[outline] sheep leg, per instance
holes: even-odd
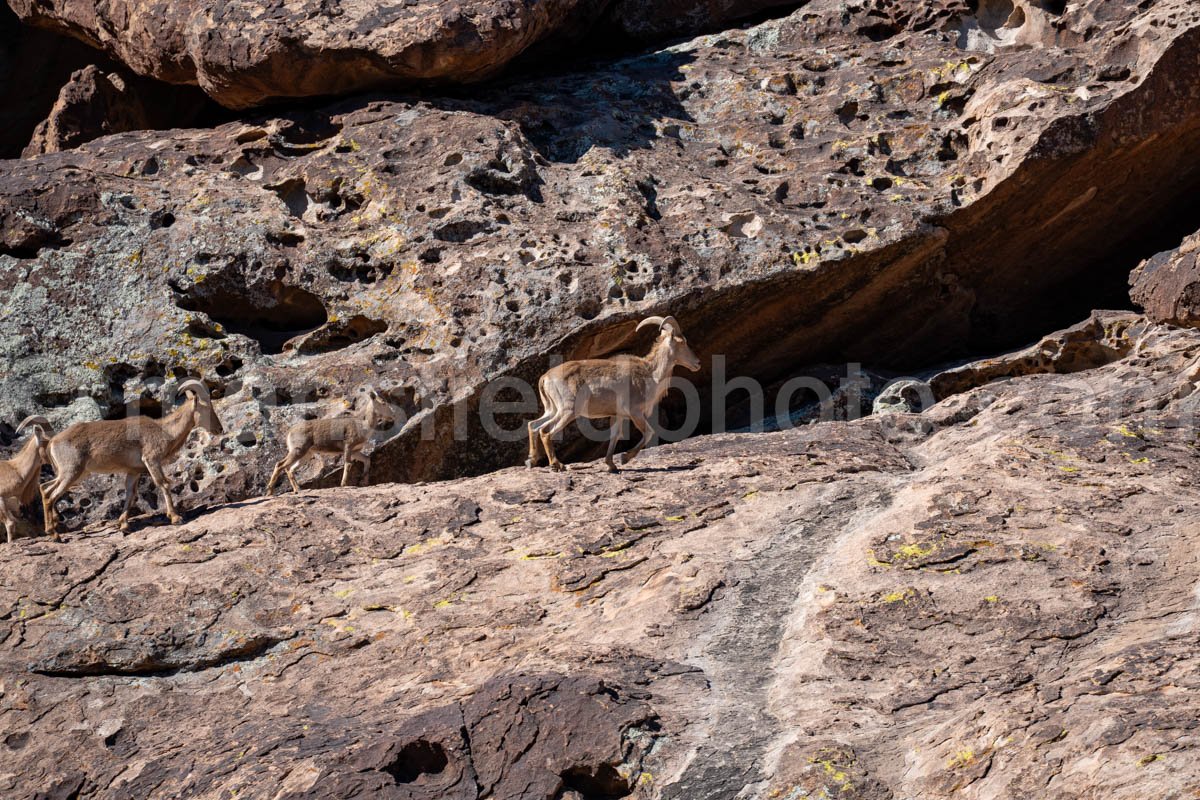
[[[294,476],[294,470],[298,467],[299,461],[296,461],[285,470],[285,474],[294,492],[299,493],[302,489]]]
[[[622,464],[628,464],[643,448],[651,439],[653,432],[648,420],[644,416],[636,415],[631,417],[634,424],[638,429],[641,434],[641,437],[636,445],[629,451],[623,454],[622,459]]]
[[[525,463],[528,469],[533,469],[540,462],[541,456],[541,442],[538,424],[544,424],[543,419],[539,418],[538,420],[531,421],[528,425],[529,451],[528,457]]]
[[[7,542],[11,544],[14,540],[14,536],[16,525],[16,520],[11,509],[7,498],[0,498],[0,519],[3,523],[6,533]]]
[[[553,420],[558,413],[543,395],[542,402],[546,409],[542,416],[532,421],[528,425],[529,442],[530,446],[528,458],[525,465],[532,470],[541,460],[542,440],[540,434]]]
[[[183,520],[177,511],[170,493],[170,488],[160,465],[147,459],[143,459],[143,463],[150,475],[151,480],[162,494],[169,521],[174,525],[181,524]]]
[[[605,459],[609,472],[615,473],[619,471],[613,460],[613,455],[621,437],[624,420],[618,416],[610,419],[610,432],[609,443]]]
[[[81,477],[82,469],[61,468],[55,463],[55,468],[58,473],[57,477],[40,486],[45,518],[45,532],[52,537],[53,541],[61,541],[56,529],[59,519],[55,509],[55,505]]]
[[[544,410],[541,416],[529,423],[528,428],[530,449],[526,467],[532,469],[540,462],[542,446],[542,440],[540,433],[554,418],[558,412],[556,406],[547,398],[544,377],[538,381],[538,393]]]
[[[57,479],[52,479],[39,486],[39,491],[42,500],[44,516],[44,530],[46,534],[52,535],[57,539],[57,534],[55,530],[58,521],[54,508],[54,501],[50,499]]]
[[[344,487],[349,485],[349,478],[351,467],[356,459],[352,453],[352,448],[351,444],[348,440],[343,448],[343,467],[340,485]]]
[[[365,486],[368,485],[368,480],[370,472],[371,462],[371,456],[361,453],[357,453],[356,458],[363,466],[363,470],[359,485]]]
[[[264,493],[263,497],[269,497],[272,493],[276,485],[286,466],[287,456],[277,462],[274,466]]]
[[[121,531],[127,531],[129,514],[133,506],[136,495],[136,490],[140,477],[140,473],[131,473],[126,475],[125,486],[125,503],[123,511],[118,520],[118,526]]]
[[[291,473],[295,466],[306,454],[302,451],[289,449],[283,458],[275,464],[263,496],[270,496],[281,476],[286,474],[293,488],[298,492],[299,489]]]
[[[551,422],[543,426],[540,432],[541,442],[547,453],[549,465],[554,471],[564,471],[565,467],[558,459],[553,446],[553,437],[562,431],[575,417],[569,412],[559,412]]]

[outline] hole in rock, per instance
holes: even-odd
[[[354,315],[353,317],[341,319],[327,324],[284,345],[284,349],[292,349],[301,354],[307,355],[343,349],[387,330],[387,323],[361,315]]]
[[[1047,12],[1054,15],[1059,16],[1065,13],[1068,0],[1035,0],[1034,5],[1038,6]]]
[[[114,393],[114,397],[109,412],[105,415],[105,419],[112,420],[134,417],[144,417],[154,419],[160,419],[163,415],[163,408],[161,403],[158,399],[150,397],[140,397],[127,400],[123,399],[123,394]]]
[[[223,288],[215,288],[200,296],[185,296],[178,304],[185,310],[202,312],[223,326],[227,331],[257,340],[264,354],[277,354],[283,352],[283,345],[290,339],[314,330],[327,322],[328,316],[323,303],[316,295],[301,288],[277,284],[274,290],[274,303],[268,304],[249,298],[245,293]]]
[[[319,114],[290,120],[280,131],[282,139],[291,145],[313,145],[326,141],[341,133],[344,125]]]
[[[306,185],[304,179],[292,178],[277,184],[264,187],[275,193],[285,204],[292,216],[299,218],[303,216],[311,204],[311,200],[306,190]]]
[[[392,264],[383,262],[376,263],[371,261],[369,255],[362,253],[353,259],[346,259],[332,258],[328,263],[327,268],[331,276],[339,281],[349,283],[374,283],[381,279],[388,277],[392,272]]]
[[[383,768],[383,771],[392,776],[397,784],[409,784],[419,782],[423,777],[440,775],[447,768],[449,761],[444,749],[440,744],[419,739],[403,746],[394,761]]]
[[[861,35],[869,39],[874,42],[881,42],[891,38],[900,33],[902,29],[898,25],[888,22],[880,22],[861,27],[856,31]]]
[[[593,768],[584,766],[574,767],[561,774],[563,785],[558,797],[562,797],[569,791],[575,792],[585,800],[616,800],[630,796],[630,788],[628,783],[612,765],[602,764]]]

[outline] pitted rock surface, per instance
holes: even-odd
[[[1200,231],[1184,239],[1178,248],[1157,254],[1143,262],[1130,276],[1131,297],[1153,320],[1177,325],[1193,327],[1200,326],[1200,266],[1197,261],[1197,251],[1200,247]]]
[[[1200,81],[1193,80],[1200,37],[1200,11],[1187,2],[1073,4],[1059,14],[1031,6],[996,30],[991,2],[968,19],[956,5],[929,15],[821,0],[777,20],[602,64],[590,71],[490,85],[487,98],[357,99],[322,108],[250,118],[211,129],[110,135],[71,151],[0,166],[0,280],[5,312],[0,332],[7,374],[0,413],[7,426],[36,411],[58,424],[170,405],[172,379],[200,375],[212,388],[230,433],[196,460],[198,441],[172,473],[185,506],[252,496],[283,452],[281,429],[300,418],[337,412],[347,391],[376,381],[412,425],[377,448],[375,480],[426,480],[486,472],[524,460],[523,425],[536,401],[498,419],[509,440],[485,439],[477,411],[494,379],[534,380],[552,360],[648,347],[631,329],[648,313],[674,313],[707,367],[694,377],[706,402],[715,354],[726,358],[728,373],[778,383],[806,364],[857,361],[900,370],[1025,343],[1123,293],[1129,253],[1162,249],[1146,238],[1165,214],[1179,215],[1199,174],[1191,154],[1200,146]],[[102,479],[83,488],[66,516],[72,525],[110,517],[119,500]],[[322,472],[314,463],[301,476],[312,485]],[[944,30],[943,11],[967,32]]]
[[[208,110],[208,100],[199,91],[166,86],[156,81],[140,78],[120,69],[106,69],[94,63],[74,72],[62,87],[46,118],[38,124],[21,154],[26,157],[73,148],[104,135],[122,132],[182,127],[193,123]]]
[[[552,44],[554,50],[593,36],[644,40],[699,32],[778,6],[795,6],[794,0],[617,0],[426,0],[389,4],[352,0],[331,3],[308,0],[289,0],[268,5],[240,0],[214,3],[183,0],[166,3],[126,0],[111,2],[64,0],[9,0],[12,7],[27,23],[76,37],[118,59],[139,74],[168,82],[197,84],[226,108],[247,108],[278,99],[342,94],[387,86],[476,81],[493,75],[535,44]]]
[[[1185,377],[1200,349],[1196,332],[1142,327],[1138,351],[1086,372],[1019,376],[959,394],[919,415],[897,414],[776,433],[710,436],[648,450],[635,468],[613,476],[594,464],[564,474],[521,470],[443,483],[323,490],[216,509],[174,529],[144,519],[128,537],[109,530],[73,535],[62,545],[26,538],[5,549],[0,577],[0,792],[26,798],[51,788],[80,797],[580,797],[771,798],[790,796],[897,797],[1185,797],[1197,790],[1196,586],[1200,496],[1195,487],[1197,382]]]
[[[16,158],[29,143],[37,126],[51,110],[63,84],[67,82],[73,72],[95,62],[100,54],[80,42],[21,26],[17,18],[8,6],[0,3],[0,158]]]

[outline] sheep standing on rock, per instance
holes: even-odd
[[[57,477],[41,486],[46,532],[59,542],[56,526],[58,521],[54,506],[74,485],[90,474],[122,474],[126,476],[124,509],[118,521],[121,530],[128,530],[128,519],[141,474],[147,473],[162,495],[169,520],[174,525],[183,521],[175,508],[162,467],[174,459],[194,428],[199,427],[213,434],[223,433],[223,427],[210,401],[206,387],[199,380],[189,379],[179,385],[178,390],[188,397],[177,409],[160,419],[140,417],[79,423],[54,436],[45,447]]]
[[[287,453],[274,467],[264,494],[270,495],[281,476],[285,474],[294,492],[300,492],[300,487],[293,474],[300,461],[311,451],[322,453],[340,453],[343,457],[342,486],[348,486],[351,463],[358,462],[363,465],[362,484],[368,480],[371,458],[364,450],[373,432],[381,426],[394,424],[395,417],[391,408],[375,389],[369,387],[360,396],[351,415],[297,422],[286,433]]]
[[[32,431],[30,439],[12,459],[0,462],[0,520],[5,527],[7,542],[13,543],[17,517],[21,507],[31,501],[37,488],[40,469],[44,459],[44,449],[48,440],[50,425],[44,416],[30,416],[21,423],[16,430],[17,434],[29,427]]]
[[[673,316],[645,318],[635,329],[657,324],[660,334],[647,356],[620,355],[609,358],[566,362],[551,369],[539,379],[538,388],[544,408],[542,416],[529,423],[529,457],[525,464],[531,469],[538,463],[544,448],[551,468],[557,471],[565,468],[555,455],[552,438],[578,417],[591,419],[608,418],[610,422],[610,440],[605,460],[611,473],[618,471],[612,459],[625,421],[630,419],[642,435],[638,444],[622,456],[622,463],[630,463],[652,436],[650,419],[668,388],[674,367],[679,364],[694,372],[700,368],[700,361],[690,348]]]

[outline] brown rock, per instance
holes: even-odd
[[[1200,232],[1187,238],[1177,249],[1160,253],[1143,262],[1130,276],[1131,296],[1134,302],[1146,311],[1147,316],[1155,321],[1200,328],[1200,265],[1197,260],[1197,251],[1200,247]]]
[[[960,49],[960,39],[904,29],[881,44],[860,30],[875,18],[865,6],[845,18],[839,4],[821,0],[786,18],[606,64],[592,73],[495,84],[486,98],[418,103],[382,98],[251,118],[210,129],[110,135],[70,152],[0,166],[0,287],[8,301],[2,327],[7,370],[0,415],[9,425],[38,410],[57,423],[161,408],[180,375],[202,375],[214,391],[230,434],[205,452],[198,441],[172,472],[184,507],[256,494],[282,450],[281,432],[293,420],[337,412],[344,395],[366,380],[378,381],[412,425],[377,450],[375,480],[424,480],[483,472],[525,459],[522,425],[536,409],[499,416],[510,442],[486,435],[477,411],[490,380],[535,379],[552,359],[644,349],[649,339],[633,336],[634,321],[651,313],[674,312],[701,357],[725,356],[728,376],[747,375],[773,387],[817,363],[863,362],[876,372],[918,370],[975,352],[1007,349],[1086,316],[1096,301],[1123,298],[1129,266],[1142,256],[1148,221],[1181,214],[1198,168],[1191,154],[1200,148],[1200,81],[1191,80],[1200,48],[1200,17],[1191,3],[1068,8],[1055,23],[1076,34],[1038,48]],[[111,518],[120,499],[111,479],[98,479],[76,493],[71,524]],[[1095,64],[1129,63],[1126,82],[1097,81]],[[715,373],[708,367],[695,376],[707,410]],[[772,92],[769,79],[790,75],[796,94]],[[678,399],[667,398],[666,421],[683,420]],[[311,462],[301,478],[317,483],[323,469]],[[593,452],[587,442],[569,446],[577,460]]]
[[[445,483],[324,490],[217,509],[185,525],[71,535],[64,544],[22,539],[0,555],[0,794],[22,798],[48,792],[99,798],[147,797],[638,798],[731,797],[752,787],[763,796],[916,797],[1173,797],[1194,792],[1200,754],[1189,732],[1200,712],[1194,627],[1200,494],[1194,483],[1195,382],[1184,381],[1200,332],[1151,325],[1139,330],[1140,352],[1081,373],[1025,375],[968,392],[994,396],[970,418],[914,433],[899,415],[764,434],[711,436],[647,450],[637,468],[616,476],[595,465],[563,474],[519,469]]]
[[[49,112],[60,89],[74,71],[96,60],[98,52],[72,39],[23,26],[8,6],[0,2],[0,158],[16,158],[29,142],[35,128]]]
[[[608,8],[608,0],[427,0],[383,6],[363,0],[336,3],[294,2],[277,4],[265,13],[259,3],[238,1],[214,4],[185,0],[164,4],[125,0],[116,3],[12,0],[11,5],[26,22],[75,36],[109,53],[139,74],[174,83],[194,83],[227,108],[248,108],[276,98],[334,95],[387,86],[445,82],[473,82],[494,74],[526,49],[557,34],[575,37],[588,33],[588,21],[607,19],[606,28],[643,38],[696,32],[785,3],[781,0],[673,0],[669,3],[622,0]]]
[[[1135,349],[1138,337],[1152,327],[1146,319],[1127,312],[1113,311],[1096,311],[1086,321],[1044,337],[1037,343],[1020,351],[969,363],[934,375],[929,382],[934,398],[942,400],[998,380],[1049,373],[1064,374],[1082,372],[1106,365],[1127,355]]]
[[[22,155],[27,157],[74,148],[97,137],[121,132],[189,126],[205,111],[209,102],[201,92],[183,87],[172,87],[153,80],[136,77],[123,70],[106,70],[96,65],[90,65],[73,73],[62,89],[48,117],[39,123]]]

